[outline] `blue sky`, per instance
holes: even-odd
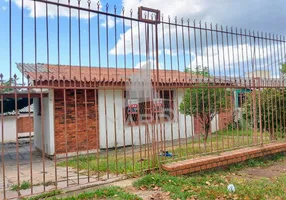
[[[49,5],[48,26],[49,31],[47,31],[45,4],[36,4],[37,17],[33,16],[34,3],[29,0],[24,0],[23,18],[24,24],[24,30],[22,31],[22,13],[21,0],[11,0],[12,20],[11,39],[9,28],[9,0],[0,0],[0,71],[7,80],[10,75],[10,49],[9,42],[12,41],[11,56],[12,75],[22,76],[15,67],[15,62],[34,63],[47,63],[49,53],[49,63],[56,64],[69,65],[71,60],[71,65],[79,65],[79,57],[83,66],[89,66],[89,47],[90,45],[91,66],[99,66],[98,44],[100,44],[100,66],[115,67],[116,58],[114,54],[115,46],[117,47],[117,54],[118,67],[128,67],[137,66],[146,60],[145,51],[145,24],[139,24],[139,32],[137,22],[133,21],[132,28],[129,20],[123,21],[119,18],[115,21],[111,16],[108,20],[110,26],[106,27],[106,15],[100,15],[98,24],[98,16],[91,14],[91,19],[87,20],[87,12],[81,12],[81,19],[77,19],[77,10],[72,10],[71,29],[69,25],[69,20],[64,9],[60,7],[60,16],[57,18],[57,8]],[[130,8],[135,16],[139,5],[160,9],[166,19],[169,14],[174,22],[174,16],[178,16],[178,23],[180,23],[183,16],[185,24],[188,17],[193,24],[193,19],[228,25],[236,26],[248,29],[274,33],[285,35],[285,5],[283,0],[270,3],[266,0],[253,0],[249,1],[243,0],[238,3],[234,1],[218,0],[213,2],[193,0],[189,1],[183,0],[179,1],[149,0],[109,0],[109,12],[113,12],[113,5],[117,5],[117,13],[120,14],[123,4],[126,10],[125,15],[129,15]],[[194,48],[189,52],[187,48],[188,40],[188,30],[184,29],[182,34],[181,26],[176,30],[174,25],[169,29],[165,26],[165,34],[161,33],[163,26],[159,24],[159,60],[161,68],[182,70],[196,64],[205,66],[208,61],[217,75],[222,73],[222,55],[207,58],[206,52],[210,48],[204,39],[201,46],[198,30],[196,40],[198,45],[197,50],[198,54],[196,57]],[[242,64],[247,64],[246,55],[246,47],[250,51],[254,51],[248,42],[238,44],[238,50],[233,49],[236,59],[227,61],[226,66],[232,68],[231,74],[239,75],[243,73]],[[281,53],[275,57],[274,61],[282,60],[284,53],[282,44],[275,44],[280,49]],[[270,49],[260,47],[262,58],[271,54]],[[215,55],[218,51],[226,53],[227,46],[222,47],[220,43],[219,49],[215,50]],[[105,10],[106,1],[101,1],[101,11]],[[194,36],[191,32],[190,41],[194,47]],[[92,8],[97,9],[96,1],[92,1]],[[139,36],[141,45],[141,56],[139,56]],[[91,25],[90,34],[90,42],[88,25],[89,21]],[[47,32],[49,41],[49,52],[47,48]],[[131,37],[133,34],[133,55],[132,52]],[[185,51],[184,55],[183,46],[182,37],[184,37]],[[71,52],[69,52],[70,36],[71,31]],[[82,0],[82,6],[86,7],[86,2]],[[169,32],[171,36],[171,44],[168,40]],[[245,57],[243,62],[241,56],[244,52]],[[36,42],[35,39],[35,20],[36,22]],[[81,36],[79,49],[79,33]],[[154,60],[152,52],[150,60]],[[58,19],[60,29],[58,34]],[[98,31],[101,37],[98,41]],[[124,56],[124,42],[126,51]],[[275,64],[274,68],[278,68],[278,64]],[[68,1],[61,0],[64,4]],[[172,52],[170,56],[170,44]],[[76,0],[71,1],[77,4]],[[179,36],[176,38],[176,31]],[[106,36],[108,31],[108,41]],[[151,52],[153,47],[151,42]],[[24,38],[22,42],[22,33]],[[163,41],[165,45],[163,50]],[[240,61],[237,60],[240,55]],[[210,33],[206,34],[210,37]],[[37,49],[35,52],[35,44]]]
[[[81,57],[81,64],[86,66],[89,65],[89,53],[88,30],[88,19],[80,19],[80,29],[78,18],[74,17],[71,18],[71,29],[69,26],[69,17],[48,17],[48,27],[49,31],[47,33],[46,17],[30,17],[30,10],[24,9],[23,52],[22,49],[22,9],[12,2],[12,28],[11,34],[12,48],[12,53],[11,58],[12,62],[12,74],[20,74],[15,67],[15,62],[22,62],[22,58],[24,63],[33,63],[37,62],[42,63],[48,63],[47,56],[49,54],[49,63],[54,64],[59,64],[58,63],[67,65],[70,63],[69,40],[69,31],[71,31],[71,63],[74,65],[79,65],[79,56]],[[0,5],[1,9],[0,14],[0,22],[1,26],[0,37],[0,47],[1,73],[3,73],[5,77],[9,76],[10,60],[10,56],[9,15],[9,2],[1,1]],[[101,25],[98,26],[97,17],[93,17],[90,19],[91,29],[90,28],[91,36],[91,66],[98,66],[98,45],[94,45],[98,42],[98,36],[97,27],[100,27],[100,41],[106,41],[106,28]],[[108,41],[110,44],[108,48],[109,49],[113,48],[115,44],[115,34],[110,32]],[[107,51],[106,44],[101,43],[101,55],[107,55]],[[79,28],[80,32],[81,54],[79,55]],[[113,65],[114,56],[110,55],[110,65]],[[106,65],[107,60],[102,58],[101,62],[103,66]],[[99,24],[101,24],[105,22],[101,15]],[[118,27],[118,33],[116,37],[118,38],[122,28]],[[49,51],[47,49],[47,38],[49,41]],[[57,23],[59,19],[59,36],[58,33],[58,28]],[[36,34],[35,31],[35,19],[36,21]],[[58,44],[60,50],[58,55]],[[35,39],[35,34],[37,35],[36,40]]]

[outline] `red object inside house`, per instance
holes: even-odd
[[[131,104],[129,105],[128,106],[128,114],[138,114],[138,104]]]
[[[163,103],[159,102],[161,103],[154,103],[153,106],[153,112],[156,113],[163,113]]]

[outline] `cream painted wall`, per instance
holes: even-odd
[[[99,104],[99,120],[100,142],[100,148],[110,148],[115,147],[115,141],[117,141],[117,147],[126,145],[135,145],[144,144],[148,139],[151,140],[151,136],[148,136],[147,132],[152,133],[151,129],[155,130],[156,134],[158,133],[158,137],[167,140],[189,137],[193,135],[194,128],[192,125],[191,120],[194,120],[189,116],[185,116],[177,112],[177,108],[183,97],[183,90],[179,90],[174,92],[174,103],[175,101],[174,110],[175,116],[173,121],[163,123],[159,123],[154,125],[144,125],[132,126],[124,125],[123,110],[123,105],[122,90],[114,90],[114,96],[115,102],[113,102],[113,90],[99,90],[98,100]],[[115,114],[116,118],[114,118],[114,110]],[[106,98],[106,104],[104,103]]]
[[[53,95],[53,90],[50,90],[48,96],[43,98],[43,107],[44,113],[43,111],[42,115],[38,115],[39,111],[39,102],[40,104],[39,98],[35,98],[33,99],[34,111],[34,146],[41,150],[43,149],[42,142],[42,132],[44,136],[44,143],[45,153],[49,155],[53,155],[55,151],[54,146],[54,112],[53,99],[54,99]],[[43,124],[43,129],[42,126],[42,122]]]

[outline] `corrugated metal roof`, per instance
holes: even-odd
[[[29,113],[29,109],[30,109],[30,113],[33,113],[33,109],[34,109],[34,107],[32,103],[30,106],[25,107],[19,110],[19,113]],[[29,108],[30,107],[30,108]]]

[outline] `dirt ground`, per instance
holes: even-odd
[[[273,179],[273,180],[283,174],[286,173],[286,160],[282,160],[284,161],[276,162],[271,166],[263,167],[259,167],[247,168],[243,169],[231,174],[228,178],[231,180],[246,181],[250,179],[260,179],[262,178]],[[161,191],[160,188],[155,188],[154,190],[150,191],[151,190],[146,190],[146,188],[142,188],[138,190],[132,186],[128,186],[127,188],[126,186],[126,191],[137,195],[145,200],[170,200],[171,198],[169,197],[170,193]]]

